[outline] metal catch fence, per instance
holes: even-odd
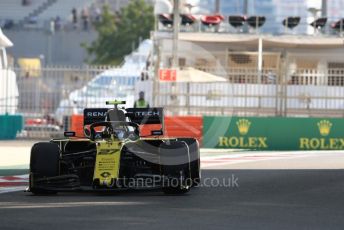
[[[202,67],[202,71],[215,74],[224,78],[225,82],[159,82],[152,79],[141,81],[140,72],[109,67],[88,67],[76,68],[46,67],[39,70],[16,68],[9,70],[1,70],[0,93],[0,114],[21,114],[25,121],[25,128],[21,136],[27,138],[48,138],[61,133],[69,126],[68,119],[63,119],[74,114],[82,114],[83,109],[87,107],[104,107],[106,100],[120,99],[127,101],[127,106],[131,108],[140,91],[144,91],[151,106],[164,107],[166,115],[229,115],[252,116],[291,116],[314,117],[344,117],[344,68],[332,68],[324,70],[316,69],[301,69],[282,71],[276,68],[265,68],[260,71],[254,68],[230,68],[219,71]]]
[[[121,68],[108,66],[100,67],[91,67],[87,66],[78,68],[74,67],[46,67],[38,69],[21,68],[3,69],[1,74],[0,85],[0,114],[21,114],[24,118],[24,131],[20,136],[31,138],[44,138],[56,136],[60,136],[66,128],[70,126],[70,116],[74,114],[82,114],[84,108],[89,107],[104,107],[106,100],[120,99],[129,101],[127,103],[134,103],[134,95],[135,83],[140,79],[138,70],[128,70]]]

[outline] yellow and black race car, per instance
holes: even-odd
[[[115,109],[84,109],[84,132],[86,137],[76,137],[74,132],[65,132],[65,138],[54,139],[49,142],[35,143],[31,150],[30,167],[30,182],[29,191],[35,194],[46,194],[55,193],[60,191],[105,190],[148,188],[161,188],[165,194],[182,194],[188,192],[192,186],[197,185],[200,181],[200,157],[198,140],[191,138],[167,138],[163,136],[163,108],[138,108],[120,109],[119,105],[126,102],[113,101],[106,104],[113,104]],[[162,130],[152,130],[149,136],[140,136],[140,128],[141,124],[161,124]]]

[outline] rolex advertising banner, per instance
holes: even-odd
[[[344,119],[338,118],[329,119],[327,118],[286,118],[264,117],[219,117],[205,116],[203,119],[203,147],[208,148],[234,148],[247,149],[270,150],[339,150],[344,149]]]

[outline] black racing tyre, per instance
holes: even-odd
[[[179,141],[172,141],[168,142],[160,144],[160,161],[162,173],[163,177],[168,179],[167,183],[164,183],[162,189],[165,194],[184,194],[190,190],[190,181],[191,177],[190,170],[190,157],[187,145],[185,142]]]
[[[59,157],[60,151],[58,145],[54,143],[46,142],[35,143],[31,150],[30,163],[30,191],[35,194],[51,194],[57,192],[47,190],[40,188],[35,188],[35,180],[47,177],[53,177],[59,175]]]
[[[164,194],[169,195],[181,195],[186,193],[189,192],[192,185],[188,184],[183,184],[185,185],[178,185],[180,186],[172,185],[174,186],[163,187],[162,189],[164,193]],[[185,174],[182,176],[186,177],[185,173],[187,173],[187,170],[185,170],[183,174]],[[186,183],[188,183],[187,181]]]
[[[190,166],[191,172],[192,186],[196,186],[200,184],[201,178],[200,159],[200,153],[199,144],[197,140],[193,138],[178,138],[179,141],[183,141],[187,144],[189,148],[190,158]]]

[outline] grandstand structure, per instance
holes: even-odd
[[[259,30],[264,26],[263,15],[220,15],[216,12],[211,12],[205,17],[201,15],[192,15],[194,19],[193,23],[186,24],[180,23],[177,42],[174,41],[173,21],[166,20],[173,12],[163,12],[156,7],[156,19],[158,23],[155,33],[157,64],[156,75],[159,81],[153,88],[156,100],[155,106],[165,106],[168,112],[175,114],[206,114],[260,116],[344,117],[344,99],[344,49],[343,44],[344,16],[325,20],[326,15],[318,15],[304,25],[304,30],[296,33],[293,29],[308,21],[292,14],[275,25],[283,29],[278,33],[265,33]],[[184,83],[178,81],[178,76],[168,82],[159,76],[159,69],[168,70],[182,70],[191,67],[224,78],[227,82],[220,82],[209,83],[205,86],[196,82]],[[252,16],[256,18],[256,23],[249,20]],[[246,24],[247,31],[241,29]],[[171,88],[167,93],[168,83]],[[177,44],[178,52],[174,51]]]
[[[288,69],[316,69],[341,68],[344,58],[341,54],[343,53],[344,15],[334,15],[318,14],[322,10],[313,8],[308,18],[305,12],[295,15],[290,11],[290,15],[278,16],[279,21],[273,27],[280,27],[273,32],[260,31],[266,26],[268,15],[233,14],[225,15],[218,12],[210,12],[202,15],[187,10],[185,5],[181,4],[178,38],[180,44],[179,55],[179,62],[182,66],[189,66],[211,70],[220,66],[227,69],[240,68],[277,69],[281,67],[283,61],[287,60],[289,64]],[[171,1],[161,0],[155,6],[155,11],[157,24],[155,33],[155,37],[160,43],[160,65],[166,68],[171,67],[172,46],[171,42],[174,22]],[[265,2],[277,2],[275,7],[279,10],[286,6],[282,1],[269,1]],[[207,60],[201,53],[209,53],[213,60]],[[298,27],[303,29],[299,32],[294,30]],[[258,1],[247,1],[253,3]]]
[[[90,0],[72,0],[74,1],[66,0],[32,0],[28,5],[23,5],[21,0],[2,0],[0,4],[0,14],[2,20],[12,20],[15,22],[22,22],[32,17],[36,17],[38,21],[43,20],[49,20],[58,16],[65,19],[69,18],[71,15],[71,10],[75,7],[80,10],[84,7],[90,5],[96,1]]]
[[[106,4],[115,12],[128,5],[129,1],[125,0],[27,0],[28,4],[23,5],[23,0],[0,0],[0,26],[15,44],[13,48],[9,49],[9,56],[14,58],[14,64],[18,58],[26,57],[27,58],[41,58],[44,65],[67,65],[78,66],[83,65],[87,55],[84,48],[79,45],[83,43],[89,44],[96,39],[97,34],[92,25],[101,11],[104,4]],[[87,29],[83,23],[82,11],[85,9],[88,13]],[[73,23],[73,18],[72,11],[74,8],[77,13],[77,22]],[[145,0],[150,4],[154,0]]]
[[[65,19],[71,19],[71,9],[75,8],[81,11],[84,7],[88,7],[95,1],[91,0],[75,0],[71,1],[65,0],[47,0],[39,7],[29,14],[29,18],[31,16],[37,17],[39,19],[44,20],[48,20],[57,16],[58,16]]]
[[[37,21],[38,27],[44,24],[43,22],[51,20],[53,18],[60,17],[64,21],[72,21],[72,9],[74,8],[80,13],[82,9],[86,8],[90,10],[95,7],[100,7],[105,4],[108,4],[112,10],[116,12],[129,3],[129,1],[125,0],[28,0],[29,3],[24,5],[22,0],[1,0],[0,5],[0,21],[12,21],[15,25],[19,23],[20,24],[30,21],[31,18]],[[146,2],[152,3],[151,0]]]
[[[0,4],[0,16],[2,20],[12,20],[17,21],[22,20],[32,12],[33,12],[40,7],[46,2],[48,1],[44,0],[39,0],[33,1],[30,5],[24,6],[22,5],[22,1],[20,0],[2,0]]]

